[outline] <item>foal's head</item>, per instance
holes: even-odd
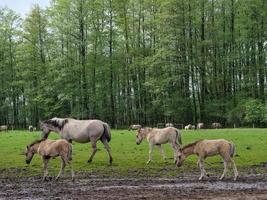
[[[181,150],[180,148],[177,153],[176,162],[176,164],[179,168],[181,166],[186,157],[185,155]]]
[[[31,164],[30,163],[35,153],[33,146],[27,146],[25,151],[26,161],[27,164]]]
[[[137,145],[141,144],[142,141],[146,136],[152,129],[150,128],[139,128],[137,133],[136,136],[136,143]]]
[[[25,154],[26,158],[26,162],[28,165],[31,161],[33,157],[37,150],[36,148],[40,146],[39,145],[41,142],[47,140],[44,138],[37,140],[33,142],[29,145],[26,147]],[[37,145],[39,146],[36,146]]]

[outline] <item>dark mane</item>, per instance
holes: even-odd
[[[46,138],[41,138],[43,139],[36,140],[29,145],[29,147],[33,146],[33,145],[41,142],[46,140]]]
[[[54,126],[52,127],[57,127],[61,130],[68,121],[68,119],[61,120],[63,121],[61,122],[60,124],[58,120],[54,119],[50,119],[43,122],[44,123]]]
[[[194,146],[199,142],[203,140],[204,139],[199,139],[201,140],[198,140],[192,143],[188,144],[181,148],[183,149],[180,150],[183,150],[190,147]]]

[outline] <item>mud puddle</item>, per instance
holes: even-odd
[[[53,180],[43,183],[41,177],[17,178],[4,178],[0,179],[0,199],[80,199],[125,199],[129,200],[136,199],[267,199],[267,175],[261,174],[255,176],[244,176],[235,181],[233,181],[230,177],[223,181],[218,181],[217,177],[211,177],[207,180],[202,181],[198,181],[196,176],[186,176],[174,178],[153,178],[149,177],[145,178],[116,178],[78,177],[74,183],[70,181],[70,178],[65,178],[57,182]]]

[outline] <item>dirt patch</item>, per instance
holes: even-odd
[[[267,176],[263,174],[258,175],[243,176],[236,182],[229,178],[223,181],[218,181],[217,177],[210,177],[209,180],[202,181],[198,181],[196,175],[185,175],[181,177],[173,178],[153,178],[149,177],[145,178],[108,178],[88,176],[78,176],[75,182],[71,182],[69,178],[65,178],[57,182],[52,179],[50,182],[42,182],[41,177],[17,178],[0,178],[0,199],[117,199],[125,199],[129,200],[134,199],[267,199]]]

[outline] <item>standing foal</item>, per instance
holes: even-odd
[[[29,165],[35,153],[37,153],[42,156],[44,167],[44,173],[43,180],[46,180],[46,178],[48,174],[47,165],[50,159],[55,157],[60,156],[62,160],[61,164],[61,168],[56,180],[58,180],[61,175],[64,174],[64,169],[67,163],[71,168],[71,173],[73,182],[74,180],[74,173],[70,162],[72,159],[72,145],[68,141],[64,139],[54,140],[45,139],[41,139],[34,142],[27,146],[25,154],[26,156],[26,163]]]
[[[161,146],[161,144],[170,143],[173,149],[174,155],[174,160],[176,163],[176,154],[179,148],[182,143],[181,136],[181,134],[179,130],[173,127],[168,127],[166,128],[161,129],[155,128],[143,128],[139,129],[137,134],[136,135],[136,142],[138,146],[141,143],[144,138],[146,138],[149,144],[149,159],[147,162],[148,165],[151,162],[154,145],[157,145],[162,155],[164,160],[166,160],[166,156]]]
[[[177,166],[181,166],[183,162],[186,158],[187,157],[192,154],[196,154],[198,157],[198,165],[200,169],[201,173],[199,180],[202,180],[203,176],[207,176],[204,167],[204,162],[205,158],[210,156],[219,155],[223,158],[224,162],[224,169],[223,173],[220,178],[221,180],[224,178],[227,171],[227,165],[231,163],[233,167],[234,171],[234,180],[236,180],[238,176],[238,172],[234,161],[232,158],[235,152],[235,148],[234,144],[226,140],[222,139],[217,139],[215,140],[199,140],[193,143],[187,145],[180,149],[177,154],[177,163],[176,161]]]

